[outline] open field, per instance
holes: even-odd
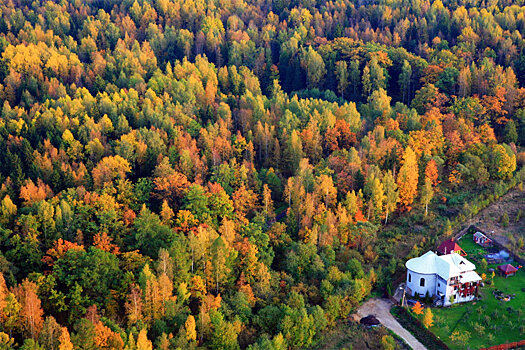
[[[525,269],[520,269],[516,275],[506,278],[499,276],[495,265],[488,265],[487,269],[481,269],[479,261],[486,250],[472,242],[472,234],[467,234],[458,243],[468,253],[467,258],[476,263],[478,274],[486,273],[486,281],[491,281],[491,275],[488,271],[489,268],[496,268],[496,274],[493,280],[493,284],[485,284],[480,291],[480,299],[474,302],[458,305],[448,308],[436,308],[432,309],[434,316],[434,326],[429,329],[453,349],[464,349],[468,347],[476,349],[525,339]],[[494,293],[497,289],[505,295],[513,295],[512,299],[507,302],[496,299]]]

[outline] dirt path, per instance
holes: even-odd
[[[392,302],[386,299],[370,299],[357,310],[357,315],[361,318],[370,315],[374,315],[381,323],[383,325],[391,330],[399,336],[404,339],[407,344],[415,350],[427,350],[416,338],[400,325],[396,319],[391,315],[390,310]]]

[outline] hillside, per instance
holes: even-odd
[[[525,14],[523,1],[354,1],[296,0],[130,0],[42,1],[10,0],[0,2],[0,348],[29,349],[294,349],[314,347],[371,294],[390,290],[406,259],[420,254],[525,179]],[[374,331],[369,344],[396,345],[390,335]]]

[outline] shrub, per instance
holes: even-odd
[[[502,215],[501,222],[503,226],[503,227],[507,227],[509,223],[509,217],[507,213],[506,212]]]
[[[382,344],[384,350],[393,350],[396,348],[396,344],[395,340],[392,336],[388,335],[384,335],[381,340],[381,344]]]

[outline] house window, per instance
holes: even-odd
[[[408,278],[408,282],[411,282],[411,275],[409,272]]]
[[[440,288],[440,284],[438,282],[438,288]]]
[[[420,286],[423,287],[425,286],[425,280],[426,279],[422,278],[420,280]]]

